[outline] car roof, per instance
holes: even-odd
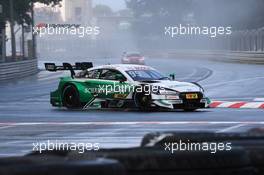
[[[142,65],[130,64],[108,64],[110,65],[106,65],[96,66],[89,70],[96,69],[113,69],[125,71],[132,70],[153,70],[155,69],[149,66]]]

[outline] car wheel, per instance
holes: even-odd
[[[81,107],[81,103],[79,98],[79,94],[78,91],[75,86],[71,85],[69,85],[65,87],[62,94],[63,100],[63,106],[64,106],[70,109],[76,109]]]
[[[194,108],[187,108],[189,109],[184,109],[185,112],[193,112],[198,109]]]
[[[151,108],[151,95],[149,93],[145,92],[137,92],[137,89],[134,94],[134,102],[136,107],[143,111],[149,111]],[[145,88],[140,88],[143,89]]]

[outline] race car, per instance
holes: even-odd
[[[122,64],[137,64],[144,65],[145,63],[145,58],[139,53],[128,53],[124,52],[121,61]]]
[[[209,98],[205,97],[204,89],[199,84],[195,83],[183,82],[177,81],[164,75],[152,67],[143,65],[131,65],[121,64],[105,65],[94,67],[92,63],[83,62],[85,63],[76,63],[73,65],[64,62],[62,66],[57,66],[53,63],[45,63],[46,70],[51,71],[59,71],[68,70],[71,72],[71,76],[63,77],[61,78],[57,89],[50,93],[50,101],[53,106],[64,107],[71,109],[75,109],[79,108],[83,109],[96,108],[136,108],[145,111],[161,109],[182,109],[186,111],[193,111],[200,108],[207,108],[210,102]],[[80,70],[76,75],[75,70]]]

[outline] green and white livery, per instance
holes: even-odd
[[[210,100],[206,97],[203,89],[199,84],[186,82],[175,81],[174,78],[165,76],[155,69],[149,66],[141,65],[133,65],[121,64],[105,65],[94,67],[93,68],[92,63],[76,63],[75,65],[71,65],[68,63],[63,63],[63,66],[57,66],[53,63],[45,63],[46,70],[51,71],[69,70],[71,72],[71,76],[61,78],[59,84],[58,89],[52,92],[50,96],[50,101],[53,106],[71,108],[80,108],[84,109],[95,108],[137,108],[141,110],[166,109],[183,109],[187,111],[193,111],[200,108],[207,108],[210,102]],[[75,70],[80,70],[76,75]]]

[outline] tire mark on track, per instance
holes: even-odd
[[[213,71],[210,69],[202,67],[197,67],[199,68],[195,68],[195,70],[191,75],[187,77],[181,78],[181,81],[194,82],[199,82],[204,80],[210,77],[211,75],[212,77]]]

